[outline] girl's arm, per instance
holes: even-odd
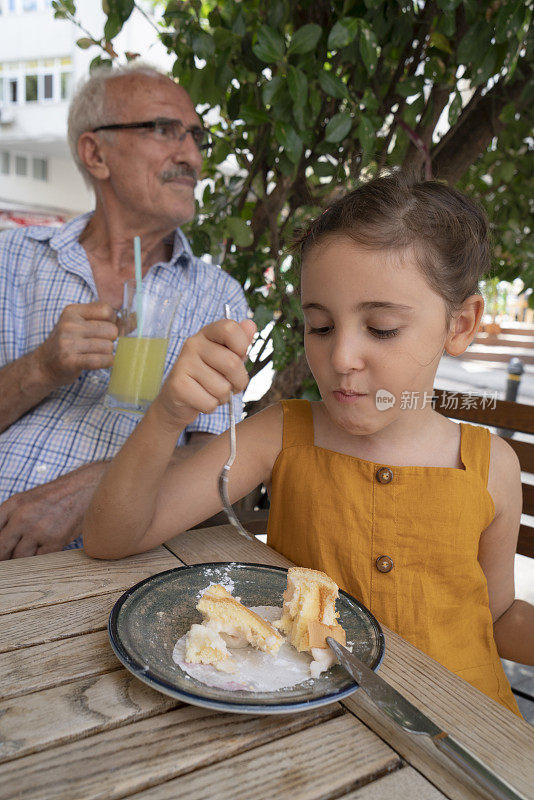
[[[487,580],[490,608],[494,624],[494,635],[499,654],[503,658],[534,666],[534,606],[524,601],[515,599],[514,564],[522,506],[522,497],[520,467],[517,457],[513,450],[501,437],[491,435],[491,446],[490,470],[488,488],[494,500],[496,512],[493,521],[480,537],[479,560]]]
[[[84,547],[89,556],[104,558],[119,558],[150,549],[220,510],[217,482],[218,474],[229,453],[229,433],[222,434],[185,461],[174,465],[169,465],[179,433],[201,412],[210,413],[221,403],[227,402],[231,391],[243,391],[248,379],[243,363],[255,326],[248,320],[239,325],[228,319],[209,326],[187,341],[160,393],[112,463],[96,491],[85,518],[83,527]],[[270,469],[281,446],[281,411],[274,407],[238,425],[237,458],[230,472],[229,493],[232,501],[245,495],[257,485],[270,477]]]

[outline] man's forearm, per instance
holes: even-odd
[[[500,657],[520,663],[534,666],[534,605],[522,600],[516,599],[510,607],[494,624],[494,635]]]
[[[14,495],[0,505],[0,560],[8,558],[30,556],[36,553],[53,552],[60,550],[81,534],[81,521],[97,485],[104,472],[109,468],[109,462],[95,462],[79,468],[52,481]]]
[[[28,411],[40,402],[57,387],[40,367],[37,351],[33,351],[0,369],[0,432],[6,429]]]

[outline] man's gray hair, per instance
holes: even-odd
[[[116,119],[117,110],[107,102],[107,85],[109,81],[122,76],[140,75],[158,79],[169,76],[146,63],[135,61],[128,64],[112,68],[98,68],[92,71],[89,77],[77,88],[70,105],[68,117],[68,143],[75,163],[87,184],[92,187],[92,177],[79,158],[77,147],[79,138],[84,132],[92,130],[101,125],[112,124],[121,120]],[[105,132],[107,136],[113,132]]]

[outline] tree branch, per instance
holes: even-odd
[[[479,99],[474,110],[466,116],[462,124],[449,131],[431,151],[433,170],[435,176],[454,185],[485,150],[496,135],[506,126],[498,117],[506,104],[513,103],[518,111],[521,111],[520,97],[524,89],[533,80],[533,68],[523,61],[519,77],[510,85],[504,85],[502,80],[495,84],[484,96]]]

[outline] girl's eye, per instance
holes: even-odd
[[[383,330],[370,327],[368,329],[373,336],[384,339],[386,338],[390,338],[395,336],[399,334],[399,329],[393,329]]]
[[[326,326],[322,327],[318,327],[316,328],[310,327],[308,333],[311,334],[316,334],[322,336],[329,334],[332,330],[333,328],[330,326]]]

